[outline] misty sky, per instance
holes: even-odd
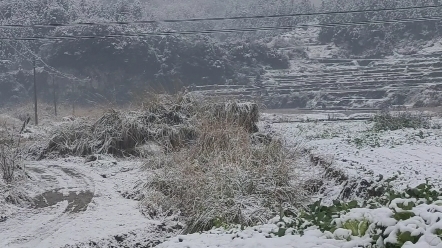
[[[311,0],[312,4],[313,2],[317,7],[321,2],[321,0]]]

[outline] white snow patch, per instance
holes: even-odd
[[[306,147],[315,153],[334,158],[333,164],[355,178],[373,177],[381,175],[384,179],[398,177],[391,183],[398,189],[403,189],[407,187],[415,187],[424,182],[428,179],[437,186],[442,186],[440,179],[442,172],[442,129],[407,129],[394,131],[378,132],[370,131],[372,124],[365,121],[321,122],[297,123],[267,123],[274,132],[284,138],[289,145],[296,145],[301,139]],[[364,144],[360,147],[356,146],[357,139],[368,144]],[[434,118],[433,122],[440,122],[441,119]]]
[[[0,247],[59,247],[70,244],[92,240],[97,240],[138,230],[142,230],[159,224],[159,222],[146,219],[139,211],[138,202],[130,199],[126,199],[120,194],[125,191],[129,191],[137,182],[143,174],[140,170],[139,162],[127,161],[119,163],[103,160],[85,164],[81,158],[70,158],[65,160],[51,161],[43,161],[27,163],[27,167],[34,179],[29,182],[25,186],[31,196],[36,196],[44,192],[52,190],[64,193],[91,191],[94,196],[84,212],[70,213],[67,209],[68,204],[66,200],[51,206],[39,209],[21,209],[0,225]]]

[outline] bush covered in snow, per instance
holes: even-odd
[[[181,98],[177,96],[171,101],[172,97],[164,97],[158,100],[150,99],[149,105],[142,103],[140,110],[127,112],[110,110],[106,113],[94,123],[84,119],[79,119],[67,122],[58,127],[53,133],[44,150],[40,157],[42,158],[54,152],[60,155],[70,155],[83,156],[91,154],[112,154],[120,156],[125,155],[138,155],[138,147],[149,141],[156,141],[167,149],[172,149],[179,148],[187,140],[193,139],[195,131],[190,122],[192,100],[189,98]]]

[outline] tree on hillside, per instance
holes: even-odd
[[[369,57],[386,55],[391,53],[394,46],[399,43],[406,40],[411,44],[417,41],[423,41],[432,39],[441,35],[440,29],[441,21],[433,20],[427,20],[429,21],[407,22],[379,25],[378,24],[328,27],[322,28],[319,38],[323,43],[333,42],[337,45],[347,49],[351,54],[358,55],[363,55]],[[442,10],[442,8],[430,8],[428,9],[416,9],[389,11],[382,11],[346,14],[324,15],[319,18],[320,23],[337,23],[360,22],[391,20],[428,17],[437,16]],[[367,10],[397,8],[403,8],[417,6],[426,6],[435,5],[433,0],[414,1],[410,0],[399,1],[391,0],[355,0],[341,1],[333,0],[324,0],[321,5],[321,11]]]
[[[276,30],[272,32],[231,33],[200,36],[164,36],[124,37],[109,39],[86,39],[68,40],[0,41],[2,59],[9,61],[0,68],[9,75],[0,76],[0,89],[29,89],[28,93],[33,91],[28,86],[28,78],[32,69],[32,59],[36,57],[46,62],[40,65],[51,73],[60,72],[60,95],[84,94],[92,97],[99,95],[108,98],[127,100],[135,88],[156,86],[166,89],[176,88],[175,85],[222,84],[228,83],[245,84],[264,71],[263,67],[278,68],[288,68],[287,58],[265,43],[261,38],[273,36],[282,32]],[[167,1],[151,0],[4,0],[0,2],[0,23],[5,24],[62,24],[84,22],[92,23],[115,22],[130,22],[142,20],[184,19],[191,18],[242,16],[301,13],[312,10],[313,6],[307,1],[279,0],[275,2],[260,0],[229,0],[227,3],[213,0],[173,0]],[[307,18],[293,18],[267,18],[218,21],[118,25],[76,25],[64,27],[14,28],[1,28],[2,37],[63,36],[98,36],[114,34],[134,34],[169,31],[259,27],[292,25],[310,20]],[[47,84],[48,72],[43,72],[37,76],[42,85]],[[49,90],[41,86],[40,90]],[[10,74],[14,79],[10,81]],[[48,92],[39,92],[44,95]],[[62,75],[74,75],[68,77]]]

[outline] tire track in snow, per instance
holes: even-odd
[[[86,210],[95,193],[95,187],[93,179],[71,166],[61,165],[55,165],[44,163],[34,163],[27,166],[30,174],[34,179],[33,187],[40,187],[43,192],[34,197],[33,209],[23,209],[12,218],[7,220],[0,225],[0,241],[1,247],[37,247],[44,240],[49,237],[76,218],[81,212]]]

